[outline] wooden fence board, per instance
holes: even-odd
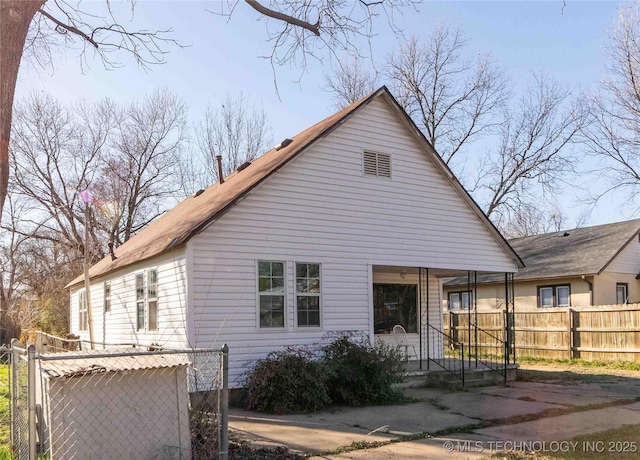
[[[591,307],[587,309],[562,309],[530,311],[517,311],[513,313],[515,345],[517,355],[553,358],[579,358],[592,361],[631,361],[640,362],[640,305],[631,307],[620,306],[608,307]],[[474,346],[476,340],[473,325],[477,319],[477,327],[489,334],[481,333],[477,340],[479,347],[491,345],[484,339],[494,336],[503,339],[504,331],[505,315],[503,311],[489,312],[446,312],[444,318],[444,332],[463,344]]]

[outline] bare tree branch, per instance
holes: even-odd
[[[320,19],[314,24],[304,21],[292,16],[267,8],[255,0],[244,0],[247,4],[260,13],[264,15],[280,21],[286,22],[290,24],[307,30],[311,32],[316,36],[320,36]]]

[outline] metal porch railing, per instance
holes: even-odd
[[[427,355],[427,371],[432,363],[457,378],[461,380],[463,387],[465,383],[464,348],[462,344],[449,335],[429,324],[427,324],[428,337],[436,352],[443,351],[443,358],[434,358]],[[445,358],[444,351],[449,348],[460,350],[461,356],[461,365],[454,359]]]

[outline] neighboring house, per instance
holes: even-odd
[[[514,275],[515,310],[533,310],[556,307],[580,307],[634,303],[640,302],[640,219],[628,221],[513,239],[508,241],[527,266]],[[475,289],[478,311],[503,309],[505,294],[504,277],[483,274],[477,276]],[[444,308],[453,310],[473,308],[473,275],[469,279],[465,276],[446,281],[444,285]]]
[[[434,348],[436,331],[441,329],[441,276],[454,276],[467,271],[514,273],[523,263],[464,189],[385,87],[289,139],[248,165],[176,206],[120,247],[90,269],[94,335],[96,342],[156,344],[167,348],[230,346],[231,385],[240,385],[238,378],[247,368],[243,366],[281,347],[317,344],[339,331],[359,331],[370,337],[394,341],[390,331],[396,323],[404,326],[421,359],[441,356],[444,350]],[[71,282],[71,331],[86,340],[90,336],[82,275]]]

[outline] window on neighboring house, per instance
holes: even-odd
[[[296,263],[296,277],[295,281],[296,291],[296,302],[297,324],[300,327],[318,327],[321,325],[320,320],[320,287],[321,283],[320,274],[320,264],[300,263]]]
[[[538,307],[551,307],[570,306],[570,285],[555,285],[553,286],[546,286],[538,287]]]
[[[450,292],[448,295],[448,300],[449,310],[470,310],[473,305],[473,296],[471,291],[462,291],[460,292]]]
[[[78,301],[79,323],[79,330],[84,331],[88,330],[88,309],[87,305],[86,292],[85,290],[81,290],[78,294]]]
[[[158,281],[156,268],[140,273],[136,273],[136,324],[137,330],[157,331],[158,327]]]
[[[402,325],[408,333],[417,333],[417,285],[411,284],[373,284],[374,310],[374,334],[380,334],[391,333],[395,325]]]
[[[616,303],[620,305],[626,304],[628,301],[628,284],[626,283],[617,283],[616,288]]]
[[[104,311],[108,313],[111,309],[111,282],[107,280],[104,284],[103,290],[104,294]]]
[[[285,304],[285,284],[284,280],[285,266],[284,262],[272,261],[258,261],[258,284],[259,306],[259,322],[260,328],[283,328],[285,314],[284,310]]]
[[[363,154],[363,171],[364,175],[391,178],[391,157],[389,154],[385,154],[366,151]]]

